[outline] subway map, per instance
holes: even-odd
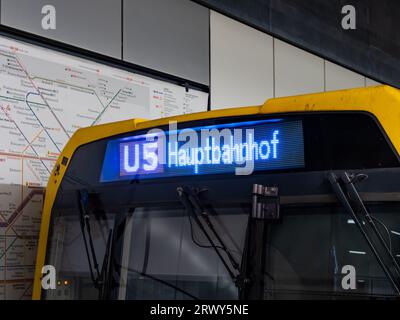
[[[203,111],[207,110],[208,97],[207,93],[182,87],[58,52],[3,37],[0,37],[0,299],[31,299],[37,245],[44,191],[52,167],[67,141],[77,129],[104,123],[134,118],[145,118],[150,119]]]

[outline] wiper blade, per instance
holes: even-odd
[[[383,246],[390,259],[393,263],[394,268],[398,276],[400,276],[400,268],[395,257],[392,254],[390,246],[387,244],[378,228],[375,223],[376,218],[375,218],[369,213],[364,204],[354,184],[354,180],[346,173],[342,174],[342,178],[348,187],[349,195],[355,200],[361,211],[365,216],[367,221],[371,226],[374,232]]]
[[[377,260],[393,287],[396,293],[400,296],[400,286],[399,279],[396,279],[391,269],[394,269],[398,276],[400,275],[400,270],[398,264],[385,240],[376,225],[373,218],[366,208],[354,184],[354,178],[351,178],[347,172],[341,174],[340,178],[337,177],[335,173],[331,172],[328,177],[330,183],[339,200],[347,211],[352,217],[367,243]],[[376,236],[383,247],[385,252],[393,264],[392,268],[387,264],[371,238],[364,225],[363,221],[361,221],[353,207],[365,217],[375,236]],[[343,190],[342,185],[344,186],[345,190]]]
[[[109,265],[108,260],[109,260],[111,240],[112,238],[112,230],[109,231],[106,247],[106,251],[104,256],[103,263],[101,271],[100,271],[93,240],[90,223],[90,217],[87,211],[89,196],[88,192],[85,190],[78,190],[77,192],[79,212],[80,216],[80,224],[82,236],[85,248],[91,279],[95,288],[99,290],[99,297],[102,298],[104,297],[104,290],[105,278],[107,278],[107,274],[106,272]]]
[[[90,275],[95,287],[98,289],[98,280],[100,277],[100,272],[98,268],[98,264],[96,254],[94,249],[93,240],[91,233],[90,225],[89,220],[89,216],[86,210],[88,202],[88,194],[86,190],[78,190],[77,194],[78,196],[78,202],[80,217],[80,226],[84,244],[89,266]],[[89,246],[87,240],[86,234],[88,235],[89,241]],[[97,277],[93,274],[96,272],[97,273]]]
[[[110,274],[110,269],[109,271],[110,266],[109,261],[111,253],[112,242],[113,234],[113,230],[111,229],[110,228],[106,245],[106,251],[104,256],[103,263],[101,271],[100,278],[98,282],[101,284],[100,288],[101,288],[99,296],[103,300],[107,298],[108,288],[109,283],[109,279],[108,275]]]
[[[195,300],[198,300],[199,298],[195,296],[183,289],[169,282],[156,277],[151,275],[147,273],[142,272],[129,267],[127,268],[125,267],[123,268],[126,268],[127,271],[135,273],[139,275],[150,279],[165,285],[166,286],[171,288],[182,293],[187,296]],[[122,267],[124,266],[120,265],[117,265],[117,267]]]
[[[227,247],[222,239],[219,235],[214,226],[209,218],[209,214],[207,210],[198,197],[198,193],[193,188],[186,186],[176,188],[181,202],[192,217],[209,242],[227,271],[234,282],[237,286],[238,277],[240,273],[239,265]],[[209,229],[218,242],[217,245],[207,230],[201,221],[199,217],[203,219]],[[226,254],[228,258],[228,261],[224,258],[219,249],[222,249]],[[239,274],[235,276],[235,271]]]

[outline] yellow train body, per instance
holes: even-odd
[[[217,118],[275,114],[302,113],[328,111],[363,111],[372,114],[378,121],[386,133],[395,149],[400,155],[400,91],[388,86],[379,86],[375,87],[345,90],[280,98],[269,99],[263,105],[257,106],[235,108],[198,113],[154,120],[135,119],[101,125],[77,130],[65,147],[59,157],[53,170],[47,186],[42,218],[34,280],[33,299],[41,299],[41,273],[45,260],[51,213],[57,192],[67,168],[62,162],[63,157],[70,159],[79,146],[101,139],[124,133],[166,125],[171,121],[175,121],[179,123]]]

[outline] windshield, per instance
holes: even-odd
[[[161,279],[182,289],[199,299],[238,299],[237,289],[222,264],[206,239],[199,231],[198,227],[190,220],[185,210],[178,208],[138,208],[129,219],[122,246],[130,246],[123,251],[121,270],[122,285],[118,289],[118,298],[123,299],[188,299],[185,295],[153,279],[141,276],[139,272]],[[220,208],[218,216],[210,218],[216,222],[220,232],[232,244],[230,250],[239,260],[243,247],[247,216],[240,208]]]
[[[114,227],[117,232],[114,245],[113,270],[113,283],[110,294],[115,299],[239,299],[238,290],[216,253],[198,227],[190,218],[185,209],[177,204],[176,206],[142,206],[123,211],[110,212],[101,218],[93,216],[91,227],[96,253],[101,266],[105,250],[108,230]],[[337,204],[314,205],[282,206],[282,219],[277,223],[268,224],[265,234],[263,270],[264,299],[366,298],[391,297],[395,294],[391,285],[351,217]],[[99,294],[90,277],[78,215],[65,211],[63,215],[56,218],[50,244],[49,261],[56,266],[60,281],[68,283],[62,290],[46,291],[46,299],[97,299]],[[210,218],[232,254],[239,262],[242,258],[250,206],[243,204],[234,206],[214,207],[214,213]],[[387,227],[390,234],[390,246],[395,257],[400,258],[400,202],[369,203],[368,208]],[[356,269],[356,288],[350,291],[343,289],[343,268],[350,265]]]
[[[267,241],[265,249],[265,269],[271,277],[265,277],[265,299],[299,299],[356,298],[386,297],[395,295],[393,288],[354,222],[342,206],[302,206],[295,208],[287,208],[283,215],[281,224],[269,226],[267,233]],[[400,259],[400,203],[381,203],[368,205],[370,212],[387,226],[390,233],[393,254]],[[349,290],[344,289],[342,283],[344,276],[343,270],[344,266],[353,266],[355,271],[355,289]]]
[[[238,299],[238,291],[214,250],[196,225],[191,221],[185,209],[181,207],[138,207],[129,212],[114,214],[114,221],[106,220],[109,225],[114,225],[115,219],[120,220],[116,228],[124,231],[118,234],[113,248],[121,253],[113,260],[116,285],[112,289],[111,296],[120,299]],[[98,299],[98,292],[94,287],[90,277],[78,216],[73,215],[57,218],[50,250],[50,259],[57,267],[58,277],[70,284],[61,293],[63,298],[86,299]],[[217,207],[218,215],[210,217],[217,230],[230,245],[229,250],[240,262],[249,211],[241,207]],[[107,237],[106,227],[102,226],[98,219],[92,225],[93,240],[97,256],[103,258]],[[57,293],[49,291],[47,298],[58,298]],[[125,219],[119,219],[118,215],[123,215]],[[100,258],[99,265],[103,264]]]
[[[76,299],[81,296],[84,299],[98,299],[99,293],[95,287],[91,277],[87,256],[85,249],[80,222],[79,214],[75,211],[74,213],[66,212],[54,218],[53,223],[54,227],[51,232],[51,241],[49,244],[48,258],[52,265],[56,267],[58,281],[57,285],[59,289],[46,291],[46,297],[49,299]],[[91,233],[95,250],[99,265],[102,266],[105,253],[108,234],[114,225],[115,213],[111,212],[102,217],[91,214]]]

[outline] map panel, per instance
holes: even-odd
[[[31,293],[44,189],[55,161],[70,137],[79,128],[116,121],[137,118],[153,119],[190,113],[207,111],[208,93],[182,87],[172,84],[55,51],[28,44],[0,36],[0,285],[0,299],[30,299]]]

